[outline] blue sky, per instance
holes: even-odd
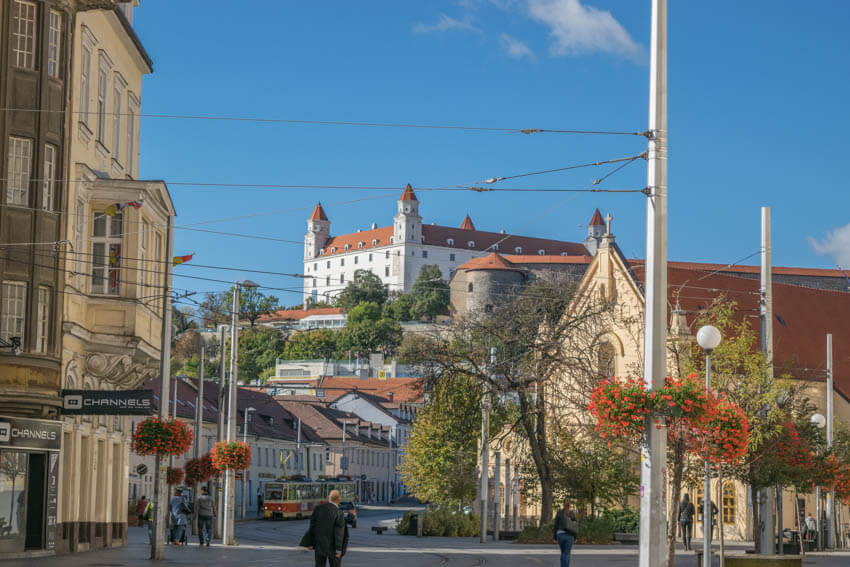
[[[263,2],[239,11],[231,1],[144,0],[135,13],[135,26],[155,65],[143,86],[142,113],[528,128],[644,131],[648,123],[650,0],[468,0],[456,2]],[[850,196],[847,179],[850,85],[850,1],[716,0],[709,2],[669,2],[669,259],[729,263],[759,251],[760,206],[772,207],[774,264],[826,268],[850,264]],[[318,199],[324,203],[335,235],[390,222],[401,188],[470,184],[483,179],[639,154],[647,144],[641,137],[496,133],[142,118],[141,177],[170,181],[179,225],[302,242],[306,219]],[[424,221],[457,226],[468,212],[478,228],[581,242],[594,207],[614,216],[613,230],[627,256],[644,256],[646,199],[640,194],[418,192]],[[194,263],[287,272],[302,271],[302,245],[177,230],[175,254],[196,253]],[[512,180],[504,186],[581,189],[611,166]],[[399,192],[186,187],[178,182],[398,186]],[[248,277],[268,287],[297,288],[301,281],[286,277],[200,269],[187,264],[174,272],[227,280]],[[639,160],[606,180],[603,188],[643,188],[646,183],[646,164]],[[175,277],[175,287],[205,291],[221,289],[224,284]],[[298,294],[279,291],[282,303],[298,303]]]

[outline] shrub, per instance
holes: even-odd
[[[627,508],[623,509],[613,509],[604,511],[602,517],[607,519],[612,525],[613,533],[638,533],[640,520],[638,511]]]
[[[539,527],[532,525],[527,526],[522,530],[518,536],[518,543],[553,544],[554,522],[546,522],[543,526]]]
[[[599,518],[587,517],[579,520],[579,531],[577,543],[588,544],[604,544],[611,543],[614,531],[612,521],[604,516]]]
[[[423,522],[423,536],[472,537],[479,535],[480,531],[480,517],[474,514],[465,514],[452,508],[438,507],[420,512],[410,511],[406,512],[396,527],[397,532],[402,535],[416,535],[416,531],[413,525],[413,516],[418,514],[418,521]]]

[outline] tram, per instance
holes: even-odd
[[[347,478],[340,477],[333,479],[315,481],[307,480],[288,480],[284,479],[264,483],[263,515],[265,519],[276,520],[292,518],[300,519],[310,517],[315,507],[328,501],[328,495],[333,490],[338,490],[341,495],[341,501],[350,501],[354,499],[355,491],[355,483]]]

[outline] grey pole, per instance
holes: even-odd
[[[704,485],[703,516],[703,567],[711,567],[711,549],[710,544],[712,532],[711,502],[710,489],[710,465],[708,459],[705,460]],[[711,350],[706,350],[706,390],[710,392],[710,364]]]
[[[667,303],[667,54],[667,0],[652,0],[652,11],[650,73],[649,138],[647,157],[647,224],[645,292],[644,357],[644,379],[648,389],[659,390],[664,387],[666,375]],[[641,450],[639,556],[639,567],[657,567],[665,563],[666,519],[666,507],[664,482],[666,466],[666,424],[662,419],[660,427],[655,426],[652,415],[646,418]]]
[[[242,479],[241,483],[242,487],[241,496],[240,516],[243,521],[246,517],[247,482],[247,480],[249,469],[242,470]],[[248,416],[250,408],[246,408],[243,412],[244,416],[243,431],[243,443],[247,443],[248,423]]]
[[[481,403],[482,411],[481,448],[480,483],[481,512],[480,543],[486,543],[487,539],[489,484],[489,425],[490,399],[489,386],[484,383]],[[490,352],[490,364],[491,372],[495,363],[496,351],[496,347],[491,347]]]
[[[173,217],[169,217],[166,244],[165,279],[163,286],[162,303],[163,309],[161,331],[160,376],[160,399],[159,414],[162,419],[168,419],[170,367],[171,317],[171,277],[173,249]],[[153,519],[150,560],[164,560],[164,540],[167,517],[166,486],[166,461],[161,457],[157,456],[155,461],[154,482],[154,515]]]
[[[826,338],[827,374],[826,387],[826,442],[827,450],[832,449],[833,437],[833,421],[834,417],[833,410],[834,403],[833,398],[833,365],[832,346],[833,348],[832,333],[827,333]],[[826,547],[830,548],[834,547],[834,540],[833,536],[834,528],[834,523],[832,520],[834,513],[834,491],[831,490],[826,493],[826,515],[827,537],[825,543]]]
[[[391,424],[388,428],[388,448],[389,450],[387,458],[388,469],[387,474],[387,479],[386,502],[388,505],[392,500],[392,480],[391,478],[393,466],[392,459],[392,428]]]
[[[235,441],[235,425],[238,370],[238,322],[240,285],[235,283],[233,290],[231,337],[230,375],[226,431],[226,442]],[[232,546],[235,542],[233,533],[234,529],[235,497],[235,472],[232,468],[225,471],[223,530],[223,544]]]
[[[501,451],[495,451],[494,478],[493,518],[493,523],[494,541],[499,541],[500,515],[500,509],[501,461]]]
[[[505,483],[504,481],[505,488],[504,520],[505,530],[510,531],[510,514],[512,495],[511,472],[511,461],[509,457],[505,457]]]
[[[519,468],[519,464],[514,464],[513,492],[512,507],[512,519],[513,531],[518,531],[518,504],[519,500],[518,495],[518,483],[519,473],[518,475]]]
[[[226,373],[224,364],[226,348],[226,327],[222,325],[220,328],[220,366],[218,396],[217,408],[218,412],[217,435],[216,440],[221,441],[226,438],[225,427]],[[222,475],[219,473],[216,477],[216,507],[215,538],[222,538],[224,509],[223,504],[223,496]]]
[[[200,347],[200,361],[198,385],[195,414],[193,457],[197,460],[200,456],[200,449],[201,437],[203,430],[203,407],[204,361],[205,351],[203,341]],[[193,534],[198,534],[198,508],[197,491],[200,487],[196,486],[196,492],[193,496],[193,502],[194,512],[192,522]]]
[[[760,291],[761,341],[761,349],[768,366],[767,371],[772,377],[773,349],[773,311],[772,288],[771,236],[770,207],[761,207],[761,287]],[[776,553],[775,544],[776,524],[775,511],[774,490],[768,486],[759,490],[760,542],[761,553],[765,555],[772,555]]]

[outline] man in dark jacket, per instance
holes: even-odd
[[[308,547],[315,550],[315,567],[324,567],[328,564],[332,567],[338,567],[343,553],[346,526],[343,512],[339,510],[340,494],[338,490],[332,490],[329,495],[329,502],[318,506],[313,511],[310,521],[310,527],[304,539],[313,544]]]
[[[679,505],[679,513],[678,520],[680,527],[685,550],[691,550],[691,541],[693,530],[693,520],[695,513],[695,509],[693,504],[689,498],[689,494],[685,493],[682,501]]]

